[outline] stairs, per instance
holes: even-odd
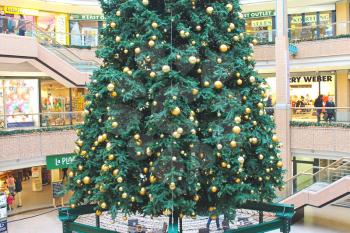
[[[324,168],[318,169],[313,168],[309,170],[296,175],[286,181],[286,188],[281,194],[279,199],[281,203],[294,205],[295,209],[298,209],[308,205],[320,208],[350,193],[350,159],[342,158]],[[350,207],[350,199],[347,204],[342,204]],[[314,170],[319,170],[313,174]],[[297,185],[302,186],[301,188]]]

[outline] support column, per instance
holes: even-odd
[[[290,149],[290,104],[289,81],[290,72],[289,71],[289,52],[288,47],[289,43],[288,36],[287,0],[276,0],[276,20],[277,30],[275,50],[276,60],[276,105],[275,118],[277,129],[277,134],[280,140],[283,145],[281,148],[281,155],[285,167],[283,168],[287,169],[286,178],[292,177],[292,161]]]
[[[349,34],[350,30],[349,26],[350,14],[350,1],[348,0],[343,0],[336,2],[336,22],[337,20],[336,27],[336,35]]]
[[[348,70],[338,70],[336,73],[336,106],[339,107],[350,107],[350,81],[348,78]],[[349,110],[340,110],[336,112],[336,117],[337,121],[349,121],[350,119],[350,114]]]

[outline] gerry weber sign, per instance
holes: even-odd
[[[304,83],[321,82],[333,82],[335,79],[335,75],[316,75],[312,76],[312,75],[310,76],[294,76],[290,78],[290,83]]]
[[[47,167],[49,170],[61,168],[66,168],[74,161],[75,155],[73,154],[66,154],[62,155],[46,156],[46,161]]]

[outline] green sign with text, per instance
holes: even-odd
[[[74,14],[70,15],[70,20],[75,20],[92,21],[105,21],[105,17],[102,15],[83,15],[77,14]]]
[[[76,154],[62,154],[64,155],[59,155],[47,156],[46,159],[47,169],[51,170],[55,169],[66,168],[74,161],[75,155]]]
[[[244,13],[244,17],[247,18],[259,18],[270,17],[275,16],[275,12],[274,10],[270,10],[268,11],[264,11],[254,12],[250,12]]]

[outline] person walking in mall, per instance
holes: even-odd
[[[317,122],[320,122],[321,120],[321,116],[323,104],[323,95],[319,95],[317,99],[316,99],[314,103],[314,107],[317,108],[316,111],[317,118]]]
[[[26,22],[24,17],[21,13],[20,18],[18,22],[19,35],[21,36],[25,36],[26,28]]]
[[[17,200],[17,207],[22,207],[22,178],[20,174],[18,174],[15,180],[15,189]]]
[[[220,223],[219,216],[216,216],[215,221],[216,221],[217,230],[221,230],[220,225]],[[214,220],[213,218],[215,217],[209,216],[207,224],[207,229],[210,229],[210,225],[212,220]]]
[[[7,186],[7,187],[10,193],[13,194],[15,193],[15,179],[12,174],[10,175],[9,176],[6,180]]]
[[[335,104],[332,97],[328,97],[328,101],[326,103],[326,108],[327,118],[326,120],[330,122],[333,120],[335,120],[335,108],[334,110]]]
[[[269,95],[267,100],[266,102],[266,106],[268,109],[266,111],[268,115],[273,116],[274,114],[273,104],[272,100],[272,96],[270,95]]]
[[[0,33],[7,33],[7,24],[8,24],[5,14],[3,10],[1,10],[0,13]]]

